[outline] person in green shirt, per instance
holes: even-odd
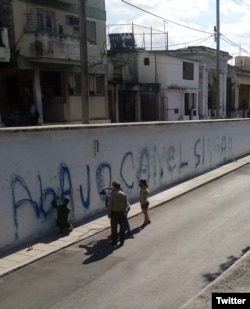
[[[113,245],[117,245],[118,233],[118,224],[119,226],[119,238],[121,247],[124,244],[125,236],[124,220],[126,219],[127,203],[127,196],[121,189],[120,183],[116,181],[113,181],[112,184],[113,189],[109,197],[108,212],[111,219],[111,240],[112,238],[111,244]]]

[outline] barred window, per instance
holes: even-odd
[[[96,44],[96,23],[93,21],[86,20],[86,31],[87,41],[91,43],[92,44]],[[71,15],[66,15],[66,23],[67,25],[71,25],[73,30],[73,34],[79,34],[80,32],[80,22],[79,17]]]
[[[47,12],[40,10],[38,10],[37,13],[37,30],[40,31],[50,33],[54,32],[55,28],[55,17],[53,12]]]
[[[79,17],[71,15],[66,15],[66,23],[67,25],[71,25],[72,26],[73,34],[76,34],[80,32],[80,26]]]

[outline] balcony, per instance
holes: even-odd
[[[67,36],[61,36],[56,34],[44,33],[26,33],[23,41],[19,45],[19,55],[35,61],[42,60],[40,61],[46,62],[47,59],[49,63],[50,62],[59,62],[63,60],[63,62],[80,62],[80,48],[79,39],[73,37]]]

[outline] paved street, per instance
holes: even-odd
[[[250,169],[248,165],[236,171],[177,198],[149,211],[152,221],[151,225],[142,230],[138,229],[142,221],[142,215],[129,219],[135,234],[134,238],[126,241],[124,247],[113,250],[108,243],[109,230],[104,231],[12,273],[1,278],[0,307],[5,309],[18,308],[63,308],[125,308],[157,308],[172,309],[179,308],[211,282],[217,278],[246,252],[250,246],[250,226],[249,222],[250,214],[249,200]]]

